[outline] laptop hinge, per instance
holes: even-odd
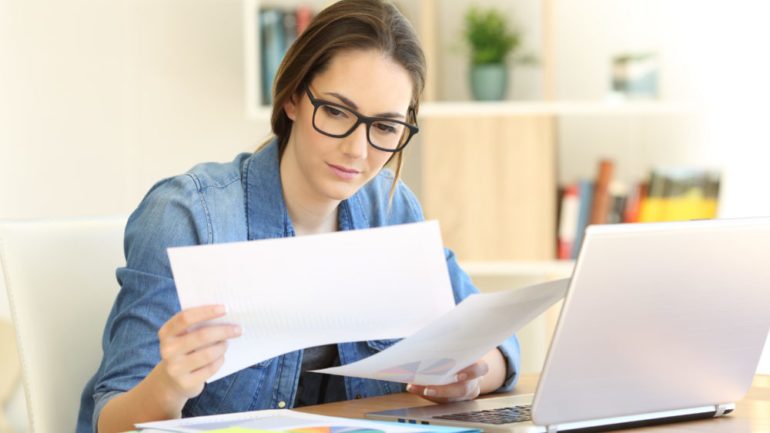
[[[715,405],[715,412],[714,417],[719,417],[723,415],[728,411],[731,409],[731,405],[725,404],[717,404],[719,405]]]
[[[547,426],[546,427],[546,433],[557,433],[558,431],[558,426],[556,425],[549,425]]]

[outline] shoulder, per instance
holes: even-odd
[[[424,217],[421,206],[415,195],[405,183],[399,179],[396,183],[390,203],[390,192],[394,182],[394,173],[388,169],[383,169],[380,173],[363,187],[356,195],[360,205],[371,227],[423,221]]]
[[[216,228],[212,222],[217,220],[217,214],[225,212],[232,213],[232,209],[242,207],[243,191],[241,184],[241,167],[250,154],[241,154],[229,163],[208,163],[198,164],[186,173],[164,179],[156,183],[149,191],[129,218],[125,234],[125,248],[128,261],[139,260],[165,259],[165,250],[170,247],[212,243],[215,237]]]
[[[244,153],[239,155],[232,161],[224,163],[210,162],[198,164],[183,174],[164,179],[158,182],[151,188],[142,201],[134,214],[138,216],[145,215],[162,219],[172,216],[177,217],[181,214],[186,214],[190,217],[196,217],[200,214],[208,212],[207,199],[212,193],[219,195],[230,196],[234,199],[242,197],[242,188],[241,183],[243,167],[251,154]]]
[[[245,153],[240,154],[232,161],[224,163],[216,162],[207,162],[196,165],[182,176],[188,176],[194,183],[200,193],[212,188],[220,189],[229,187],[234,183],[239,183],[243,176],[243,168],[247,161],[253,154]]]

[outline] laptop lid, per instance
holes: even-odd
[[[770,267],[767,263],[767,252],[770,247],[770,218],[592,226],[588,228],[533,402],[532,417],[536,425],[553,425],[733,402],[741,399],[750,387],[770,324]]]

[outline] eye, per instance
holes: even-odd
[[[345,118],[347,117],[347,113],[341,110],[329,105],[324,105],[321,107],[325,114],[326,114],[331,117],[340,118]]]
[[[385,122],[376,122],[372,125],[378,130],[376,131],[388,134],[395,134],[397,131],[393,124],[392,124]]]

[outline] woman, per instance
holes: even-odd
[[[424,216],[413,194],[398,179],[403,156],[401,151],[419,129],[414,125],[425,74],[425,60],[413,29],[392,5],[378,0],[343,0],[322,11],[290,48],[276,76],[272,126],[276,138],[253,154],[242,154],[229,164],[202,164],[183,175],[161,181],[152,188],[128,222],[125,241],[127,265],[116,272],[122,288],[108,319],[103,339],[104,357],[100,368],[84,390],[77,432],[98,431],[102,433],[131,430],[136,422],[260,409],[289,407],[404,391],[403,384],[305,373],[309,370],[358,361],[388,346],[393,341],[375,341],[323,346],[285,354],[204,385],[223,362],[228,341],[241,333],[236,325],[195,326],[226,315],[222,306],[207,306],[180,311],[166,252],[167,247],[314,234],[420,221]],[[513,337],[459,374],[455,383],[442,386],[408,385],[407,390],[438,402],[472,399],[482,393],[511,389],[515,380],[519,356],[518,342]],[[456,303],[476,290],[448,250],[446,256]],[[382,168],[390,161],[395,165],[395,175]]]

